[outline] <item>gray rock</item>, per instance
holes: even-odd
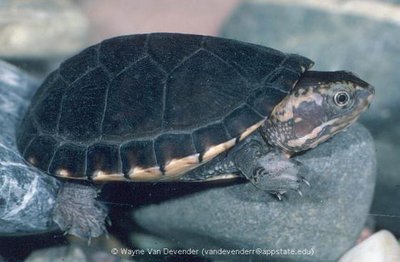
[[[372,138],[367,130],[359,124],[355,124],[346,131],[337,135],[331,140],[295,158],[310,168],[311,172],[306,176],[312,185],[311,189],[303,189],[303,198],[292,192],[288,194],[286,200],[280,201],[265,192],[261,192],[248,183],[219,188],[215,188],[155,205],[146,206],[135,211],[133,216],[139,224],[149,231],[172,241],[178,246],[185,248],[206,249],[214,248],[237,249],[295,249],[313,253],[313,255],[289,256],[276,256],[267,258],[280,258],[286,261],[335,261],[355,243],[366,221],[374,190],[376,169],[375,150]],[[266,256],[253,256],[251,261],[264,261]],[[249,256],[237,256],[235,259],[249,261]],[[224,255],[223,259],[232,260]]]
[[[0,61],[0,128],[1,132],[0,137],[0,235],[21,233],[21,234],[48,230],[55,228],[50,219],[50,212],[54,204],[58,183],[55,179],[40,172],[33,168],[26,165],[16,148],[15,139],[15,129],[24,114],[29,102],[30,98],[37,87],[38,83],[23,72],[12,66],[4,62]]]
[[[400,76],[398,72],[400,65],[400,24],[390,21],[388,15],[396,16],[397,21],[400,16],[399,5],[393,6],[387,14],[385,20],[373,16],[369,17],[368,14],[382,14],[384,10],[379,10],[380,2],[376,1],[372,2],[374,10],[367,10],[364,15],[356,14],[340,14],[340,5],[346,5],[346,1],[338,1],[337,8],[323,10],[300,4],[308,1],[299,1],[295,4],[274,4],[258,1],[254,1],[241,4],[226,22],[220,33],[223,36],[271,46],[287,52],[292,52],[304,55],[314,60],[316,70],[350,70],[359,75],[368,82],[375,86],[376,96],[369,111],[361,117],[361,121],[371,132],[374,138],[377,150],[378,168],[377,185],[373,203],[370,213],[376,220],[377,228],[385,228],[400,236],[400,178],[399,174],[400,166],[400,127],[399,122],[400,102]],[[354,13],[358,12],[362,9],[354,7]],[[353,1],[361,5],[366,4],[361,1]],[[393,0],[386,2],[399,3]]]
[[[400,141],[400,133],[398,133],[396,139],[392,141],[388,141],[386,138],[378,139],[380,138],[375,139],[376,144],[378,167],[378,174],[374,200],[370,212],[372,217],[374,217],[376,225],[379,229],[387,229],[397,236],[400,236],[400,207],[399,203],[400,197],[400,178],[399,174],[400,166],[400,148],[399,143],[394,141]],[[383,130],[394,133],[396,127],[388,128],[382,127]],[[398,123],[398,119],[393,119],[393,123]],[[400,105],[397,110],[400,112]]]
[[[376,87],[376,96],[367,117],[377,119],[388,118],[390,112],[394,112],[391,107],[399,101],[398,83],[400,83],[400,75],[398,71],[400,64],[399,25],[355,15],[340,15],[336,13],[299,5],[281,5],[258,2],[242,3],[219,32],[221,36],[228,37],[265,45],[287,52],[298,53],[310,58],[315,61],[315,70],[349,70],[354,72],[366,81]]]

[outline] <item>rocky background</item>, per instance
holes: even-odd
[[[0,57],[16,66],[0,62],[0,255],[7,261],[39,261],[59,259],[89,261],[119,261],[123,260],[146,261],[263,261],[266,256],[252,255],[225,256],[141,255],[132,257],[129,253],[124,255],[122,250],[158,250],[219,249],[280,249],[291,248],[303,250],[305,254],[298,256],[267,256],[272,261],[335,261],[341,257],[342,261],[378,261],[400,261],[400,251],[396,238],[400,237],[400,103],[400,73],[400,1],[308,0],[260,0],[250,1],[228,0],[187,0],[107,1],[93,1],[4,0],[0,2]],[[58,185],[57,181],[26,166],[15,151],[13,133],[34,90],[43,77],[63,60],[86,46],[115,35],[162,31],[217,35],[269,46],[287,52],[302,54],[316,61],[315,70],[350,70],[376,87],[376,99],[358,124],[319,147],[298,157],[313,169],[308,178],[313,187],[303,190],[303,198],[290,193],[283,203],[255,190],[247,183],[235,183],[204,185],[160,184],[122,185],[109,184],[103,188],[101,199],[110,206],[113,225],[109,228],[110,238],[93,239],[90,247],[83,241],[61,235],[48,218]],[[377,233],[343,255],[359,241],[382,229],[388,230]]]

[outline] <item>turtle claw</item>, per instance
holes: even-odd
[[[311,185],[308,180],[303,177],[299,178],[301,179],[301,181],[309,187],[311,188]]]
[[[109,216],[107,216],[105,220],[105,221],[108,226],[112,226],[112,222]]]
[[[269,192],[274,195],[279,199],[277,200],[282,201],[285,193],[287,192],[285,191],[281,191],[283,192]],[[297,189],[295,190],[300,197],[303,197],[303,194],[300,189]]]
[[[278,192],[274,193],[280,202],[281,201],[282,201],[283,194],[282,194]]]
[[[303,196],[302,192],[298,189],[299,190],[296,190],[299,196],[302,197],[303,197]]]

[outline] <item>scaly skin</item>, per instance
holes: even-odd
[[[93,237],[97,237],[106,232],[105,221],[107,217],[107,208],[101,203],[96,200],[98,190],[93,185],[69,182],[65,182],[58,192],[56,204],[53,210],[53,221],[59,226],[62,231],[89,240]]]

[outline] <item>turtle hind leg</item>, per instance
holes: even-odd
[[[64,182],[58,193],[55,206],[52,213],[53,221],[59,226],[61,230],[81,238],[88,239],[99,236],[106,232],[105,222],[107,217],[107,208],[102,204],[96,200],[97,194],[97,190],[94,186],[86,184],[68,182]]]
[[[300,188],[303,183],[309,185],[308,181],[304,179],[303,175],[308,173],[308,169],[301,163],[292,159],[288,159],[283,153],[277,150],[269,150],[265,142],[253,135],[254,139],[251,138],[240,146],[232,153],[231,157],[236,166],[241,172],[253,185],[261,190],[266,191],[277,196],[278,199],[282,199],[282,195],[288,191],[295,191],[302,195]]]

